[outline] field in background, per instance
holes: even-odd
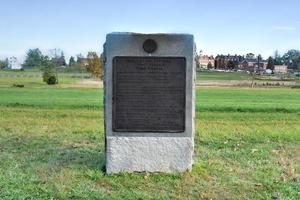
[[[223,81],[234,80],[232,81],[239,80],[251,80],[252,77],[247,73],[245,72],[226,72],[208,71],[200,71],[202,72],[197,72],[197,79],[198,81],[207,80],[219,80]]]
[[[197,71],[197,83],[201,86],[250,86],[253,78],[248,73],[244,72],[229,72],[207,71]],[[40,86],[44,85],[41,80],[42,80],[42,71],[35,69],[29,69],[22,71],[0,70],[0,87],[4,84],[7,86],[14,83],[14,82],[22,84],[27,84],[31,85],[31,84]],[[77,81],[89,79],[91,78],[90,74],[86,72],[66,73],[68,72],[58,72],[58,79],[59,83],[73,83]],[[291,81],[269,80],[255,80],[256,84],[258,82],[257,87],[260,83],[261,87],[263,82],[268,82],[272,84],[279,84],[279,86],[285,85],[286,86],[290,86],[296,83],[300,84],[300,78],[295,76],[291,76],[296,80]]]
[[[278,194],[284,199],[300,199],[300,90],[285,88],[274,89],[226,88],[198,88],[196,97],[196,121],[194,166],[192,171],[179,174],[145,173],[123,174],[106,176],[102,170],[104,165],[103,104],[103,93],[101,87],[82,88],[74,87],[75,83],[82,80],[78,78],[66,78],[63,83],[56,86],[47,86],[37,78],[6,78],[0,77],[0,199],[150,199],[270,199]],[[24,84],[26,88],[14,88],[11,84]]]
[[[42,80],[42,71],[37,69],[27,69],[23,71],[17,70],[0,70],[0,87],[10,87],[14,85],[12,84],[21,84],[28,87],[47,87],[47,86]],[[90,74],[86,72],[80,73],[70,73],[58,72],[58,81],[60,85],[57,86],[60,87],[62,83],[63,84],[69,84],[74,83],[78,81],[83,80],[87,78],[90,78]]]
[[[268,76],[257,76],[253,79],[251,75],[245,72],[229,72],[209,71],[198,71],[197,74],[197,83],[196,81],[197,86],[207,87],[294,87],[300,83],[300,78],[290,74],[288,79],[284,75]]]

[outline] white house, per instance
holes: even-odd
[[[7,68],[9,69],[18,70],[22,69],[22,67],[20,63],[18,61],[16,57],[10,57],[9,59]]]

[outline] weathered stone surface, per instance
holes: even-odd
[[[135,172],[147,171],[148,172],[180,172],[191,169],[193,161],[192,157],[193,153],[194,135],[194,119],[195,113],[194,108],[195,92],[194,94],[195,76],[194,51],[194,43],[193,36],[188,34],[148,34],[126,33],[113,33],[107,35],[106,42],[104,48],[105,73],[104,80],[104,107],[105,131],[106,143],[105,148],[106,154],[106,170],[108,174],[122,172],[122,171]],[[151,130],[147,127],[142,131],[138,131],[132,124],[128,132],[113,126],[113,96],[114,92],[113,87],[114,74],[113,63],[115,57],[139,57],[143,58],[147,57],[178,58],[184,58],[186,62],[185,83],[185,95],[184,118],[184,123],[180,122],[185,126],[178,126],[170,131],[166,131],[160,128]],[[154,40],[158,47],[151,53],[145,51],[143,46],[144,42],[149,39]],[[168,126],[170,126],[170,120],[166,120]],[[146,120],[149,117],[141,115]],[[131,84],[131,82],[126,82],[123,84]],[[174,116],[175,120],[180,118]]]
[[[173,137],[107,137],[107,173],[115,173],[123,171],[132,172],[138,171],[155,172],[182,172],[192,168],[192,162],[193,142],[192,138],[185,137],[181,138]]]

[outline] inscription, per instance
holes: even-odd
[[[113,130],[116,132],[172,132],[177,133],[184,132],[185,128],[185,106],[186,60],[182,57],[115,57],[113,60]]]

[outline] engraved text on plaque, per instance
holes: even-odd
[[[114,132],[160,132],[179,133],[185,131],[185,96],[186,84],[186,59],[182,57],[114,57],[113,62],[113,119],[112,123]]]

